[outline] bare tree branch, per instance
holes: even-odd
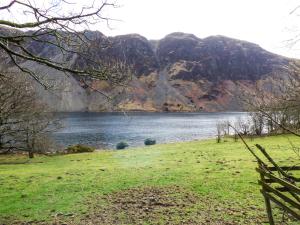
[[[98,1],[93,1],[89,6],[73,2],[69,2],[62,0],[50,2],[43,7],[38,7],[36,2],[32,0],[25,1],[19,0],[15,0],[4,6],[0,6],[0,11],[7,10],[14,12],[17,8],[23,10],[24,14],[28,16],[29,21],[20,23],[12,19],[5,20],[5,19],[0,20],[0,56],[2,51],[9,57],[12,64],[21,71],[29,75],[46,89],[53,88],[43,81],[37,73],[31,68],[26,67],[23,63],[24,61],[33,62],[62,72],[68,75],[74,75],[89,79],[105,80],[115,85],[120,85],[129,74],[129,70],[125,66],[126,62],[122,62],[114,58],[97,60],[90,55],[88,51],[92,40],[87,36],[85,31],[79,31],[84,27],[88,28],[91,25],[105,21],[107,24],[111,19],[104,15],[104,10],[117,7],[116,3],[108,0]],[[56,60],[47,55],[39,55],[32,46],[38,45],[36,44],[46,45],[61,52],[62,57],[74,56],[78,58],[84,59],[87,63],[84,68],[75,65],[71,65],[65,60]],[[66,4],[78,9],[73,11],[63,10]],[[102,46],[98,46],[100,51]],[[29,32],[28,29],[34,29]]]

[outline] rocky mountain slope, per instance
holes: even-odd
[[[213,36],[201,39],[191,34],[179,33],[173,33],[160,40],[150,41],[137,34],[124,35],[113,37],[107,37],[98,32],[89,32],[91,39],[88,51],[89,55],[95,59],[108,61],[112,58],[127,62],[132,68],[132,76],[130,82],[124,87],[113,87],[105,81],[93,81],[92,86],[111,96],[112,100],[108,101],[105,97],[93,90],[84,86],[76,77],[66,76],[62,73],[33,63],[24,62],[24,65],[28,66],[48,79],[56,80],[61,86],[51,91],[45,91],[38,87],[41,97],[54,109],[58,111],[103,111],[126,110],[159,111],[209,111],[242,110],[242,105],[240,97],[242,90],[255,90],[256,84],[268,88],[278,76],[285,76],[281,69],[292,60],[271,53],[254,44],[222,36]],[[44,45],[37,45],[33,43],[31,49],[40,54],[54,59],[61,60],[60,52],[56,49],[52,49]],[[70,66],[85,66],[86,62],[77,56],[71,54],[68,58]]]

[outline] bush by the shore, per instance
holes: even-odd
[[[77,145],[70,146],[66,149],[66,153],[68,154],[75,153],[93,152],[95,151],[95,148],[93,147],[80,144],[75,144]]]
[[[121,150],[119,149],[124,149],[129,146],[126,142],[120,142],[116,145],[116,149]]]
[[[147,145],[155,145],[156,144],[156,140],[155,139],[147,138],[146,140],[145,138],[144,144]]]

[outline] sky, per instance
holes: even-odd
[[[92,28],[102,31],[105,34],[111,36],[132,33],[137,33],[149,39],[160,39],[172,32],[181,32],[192,33],[201,38],[213,35],[222,35],[255,43],[272,52],[290,57],[300,58],[300,44],[293,45],[288,40],[292,39],[295,40],[297,34],[300,35],[300,9],[291,14],[291,13],[300,3],[300,1],[292,0],[117,0],[118,8],[106,10],[107,15],[111,18],[116,19],[116,21],[110,21],[110,28],[103,24],[98,25]]]
[[[111,36],[133,33],[137,33],[149,39],[160,39],[172,32],[179,32],[192,33],[200,38],[204,38],[213,35],[222,35],[251,42],[258,44],[265,49],[272,52],[289,57],[300,58],[300,41],[293,44],[297,37],[300,39],[300,8],[292,13],[291,12],[300,5],[300,0],[70,0],[66,1],[56,0],[21,0],[24,1],[29,1],[39,7],[46,7],[50,4],[54,4],[59,1],[63,5],[55,9],[53,13],[62,14],[75,13],[80,11],[83,5],[89,6],[93,4],[101,5],[102,1],[116,2],[117,8],[107,7],[103,12],[103,16],[114,19],[109,21],[109,28],[104,21],[88,27],[93,30],[98,30],[106,35]],[[31,21],[30,15],[17,6],[11,10],[1,11],[0,19],[14,20],[18,22]],[[8,3],[12,0],[1,0],[1,6]]]

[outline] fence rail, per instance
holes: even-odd
[[[271,202],[272,202],[286,212],[295,218],[295,219],[300,221],[300,189],[297,183],[300,182],[300,178],[295,177],[291,173],[291,171],[300,171],[300,166],[295,166],[287,167],[289,166],[278,167],[277,165],[273,167],[268,167],[264,164],[259,162],[258,166],[257,171],[260,175],[259,183],[261,186],[261,193],[263,194],[265,201],[267,213],[270,225],[275,225],[272,209]]]

